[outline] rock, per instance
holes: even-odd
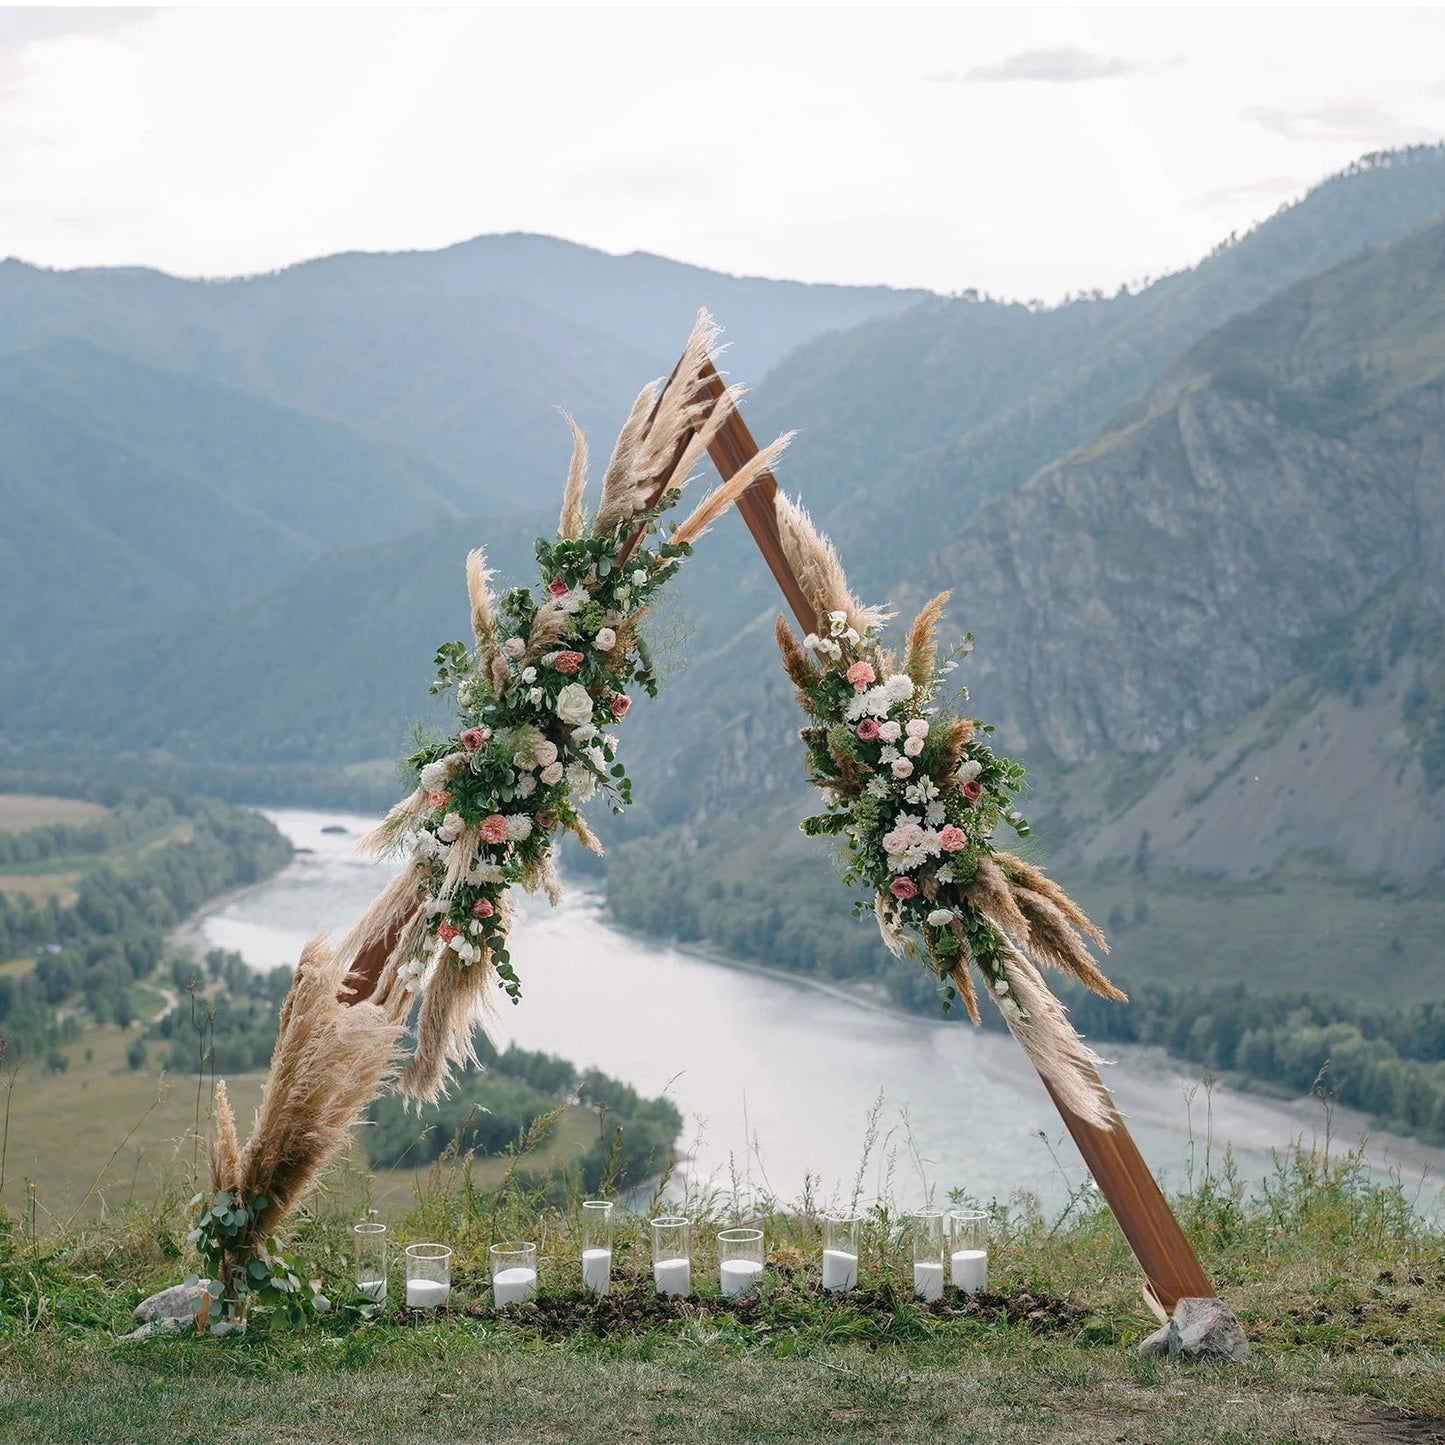
[[[135,1308],[134,1317],[139,1325],[165,1321],[188,1323],[193,1320],[199,1311],[206,1293],[207,1281],[196,1281],[179,1284],[153,1294]],[[126,1338],[139,1337],[138,1330],[135,1335]]]
[[[1139,1344],[1138,1353],[1145,1356],[1167,1354],[1172,1358],[1180,1357],[1223,1356],[1243,1364],[1249,1357],[1248,1341],[1235,1315],[1219,1299],[1187,1297],[1179,1300],[1169,1322]]]
[[[119,1341],[144,1340],[157,1333],[175,1332],[186,1329],[192,1323],[188,1318],[162,1317],[149,1320],[133,1331],[118,1337]]]

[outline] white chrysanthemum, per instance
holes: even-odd
[[[567,783],[577,804],[585,803],[593,797],[597,789],[597,779],[592,770],[582,763],[572,763],[566,769]]]
[[[420,786],[427,791],[439,790],[443,787],[449,775],[449,769],[447,764],[443,759],[425,765],[420,771]]]
[[[948,925],[953,919],[954,915],[951,909],[942,908],[934,910],[928,914],[926,920],[928,925],[936,928]]]
[[[523,814],[513,814],[506,817],[506,833],[509,841],[518,842],[525,841],[530,837],[533,830],[533,826],[531,818]]]
[[[937,870],[935,876],[938,882],[945,884],[953,882],[955,876],[951,867],[946,865]]]
[[[887,764],[891,764],[901,756],[897,748],[891,745],[883,747],[880,751],[880,762]]]
[[[961,782],[967,782],[975,779],[982,773],[982,764],[974,759],[970,759],[958,765],[957,776]]]
[[[583,588],[573,588],[556,599],[559,609],[568,614],[576,614],[590,599],[589,593]]]
[[[872,778],[865,786],[864,790],[869,796],[880,800],[888,796],[889,790],[887,784],[879,778]]]
[[[942,803],[934,801],[929,803],[925,815],[925,820],[931,826],[936,827],[944,823],[946,819],[946,809]],[[927,785],[932,788],[936,796],[937,790],[931,782]],[[916,787],[908,791],[917,791]]]
[[[517,778],[514,787],[516,796],[524,799],[528,797],[537,789],[537,778],[529,772],[521,775]]]
[[[479,862],[470,869],[466,881],[473,886],[478,886],[501,881],[503,870],[500,865],[488,862]]]

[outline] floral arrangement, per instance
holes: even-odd
[[[570,418],[574,447],[556,539],[536,542],[541,584],[493,593],[483,555],[473,551],[466,566],[474,644],[450,642],[438,649],[436,691],[452,695],[458,712],[451,735],[426,741],[405,762],[416,786],[363,844],[375,855],[401,856],[405,866],[341,946],[353,958],[372,940],[395,931],[397,939],[372,998],[406,1012],[419,996],[417,1053],[400,1080],[403,1092],[427,1100],[439,1094],[451,1065],[472,1061],[471,1032],[487,984],[494,981],[516,1002],[522,988],[505,943],[513,921],[512,887],[561,896],[553,857],[556,835],[569,830],[590,850],[602,851],[580,810],[599,793],[617,810],[630,802],[630,786],[613,728],[628,715],[636,689],[655,694],[657,681],[640,626],[657,591],[668,582],[699,536],[777,457],[789,438],[781,438],[703,500],[685,522],[667,532],[662,519],[681,497],[689,473],[737,403],[735,388],[716,398],[703,379],[716,354],[717,330],[703,313],[672,379],[639,394],[604,473],[597,511],[589,523],[583,508],[587,463],[586,441]]]
[[[909,629],[901,657],[882,646],[883,615],[852,598],[835,552],[802,511],[779,493],[775,503],[783,548],[818,616],[818,629],[799,642],[781,616],[776,630],[785,665],[811,723],[801,730],[811,780],[825,798],[825,811],[802,821],[803,832],[839,839],[844,882],[868,890],[854,913],[871,909],[890,951],[921,958],[939,977],[945,1009],[960,997],[974,1022],[980,1022],[973,969],[1036,1066],[1076,1113],[1107,1126],[1113,1110],[1093,1071],[1094,1058],[1073,1029],[1030,958],[1058,968],[1104,996],[1123,999],[1097,968],[1083,939],[1105,948],[1104,936],[1073,901],[1035,866],[996,846],[993,835],[1002,824],[1025,837],[1029,828],[1014,806],[1025,776],[1022,766],[995,753],[986,740],[991,728],[952,710],[944,681],[973,646],[971,634],[940,664],[934,635],[949,594],[939,594],[923,608]]]

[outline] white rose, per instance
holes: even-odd
[[[553,761],[542,769],[540,776],[542,784],[549,786],[554,785],[562,778],[564,771],[563,765],[559,762]]]
[[[617,639],[615,631],[610,628],[603,628],[596,634],[595,645],[599,651],[609,652],[615,647]]]
[[[514,658],[521,658],[526,652],[526,643],[521,637],[515,636],[506,640],[503,645],[503,651],[508,655]]]
[[[881,724],[878,737],[885,743],[891,744],[897,742],[902,733],[902,729],[896,721],[888,720]]]
[[[909,737],[925,738],[929,731],[929,724],[926,719],[914,718],[907,723],[905,731]]]
[[[914,770],[914,766],[911,760],[906,757],[902,757],[893,761],[891,768],[894,777],[900,779],[910,777]]]
[[[640,587],[644,585],[647,580],[647,572],[640,568],[633,571],[631,578],[632,585],[636,587]]]
[[[577,683],[571,683],[562,688],[557,697],[555,707],[557,715],[561,721],[575,727],[591,722],[593,707],[592,700],[585,687]]]
[[[534,686],[527,691],[527,701],[529,706],[535,707],[540,705],[543,699],[544,694],[542,688]]]
[[[926,920],[929,925],[936,928],[945,926],[953,920],[953,912],[948,909],[936,909],[929,913]]]
[[[532,666],[525,667],[521,674],[521,681],[528,684],[535,682],[537,677],[537,672],[536,668]]]
[[[914,735],[908,737],[904,743],[904,753],[910,757],[917,757],[923,750],[926,741],[921,737]]]

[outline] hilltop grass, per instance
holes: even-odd
[[[76,824],[90,821],[103,816],[108,810],[102,805],[80,799],[16,793],[0,793],[0,832],[23,832],[33,828],[53,824]]]
[[[990,1291],[924,1308],[910,1296],[905,1219],[886,1203],[868,1215],[859,1292],[839,1300],[819,1290],[816,1202],[749,1209],[767,1231],[771,1270],[756,1301],[723,1301],[715,1285],[714,1231],[735,1221],[730,1198],[693,1199],[695,1298],[663,1303],[650,1290],[644,1204],[619,1227],[616,1294],[599,1304],[578,1291],[576,1202],[516,1187],[483,1188],[465,1160],[431,1170],[410,1214],[391,1220],[396,1244],[441,1237],[456,1248],[453,1308],[430,1318],[392,1305],[373,1321],[345,1302],[313,1327],[290,1331],[257,1322],[244,1337],[173,1336],[117,1343],[141,1295],[191,1268],[177,1200],[133,1206],[109,1218],[32,1244],[19,1221],[7,1223],[0,1265],[0,1437],[95,1445],[149,1437],[181,1442],[531,1442],[868,1440],[1191,1442],[1426,1441],[1445,1432],[1445,1245],[1438,1227],[1417,1217],[1401,1183],[1372,1184],[1354,1154],[1331,1159],[1296,1150],[1260,1190],[1248,1195],[1225,1167],[1176,1201],[1178,1210],[1219,1290],[1240,1316],[1254,1348],[1248,1366],[1140,1360],[1132,1347],[1151,1328],[1132,1259],[1108,1213],[1084,1190],[1052,1221],[1025,1198],[994,1207]],[[365,1202],[366,1178],[342,1173],[289,1232],[294,1252],[346,1300],[345,1226]],[[488,1242],[518,1235],[539,1241],[543,1291],[535,1305],[493,1312],[484,1280]]]

